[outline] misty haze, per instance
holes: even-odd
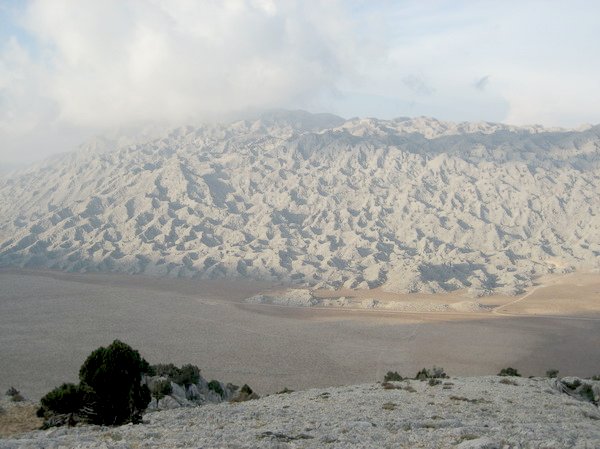
[[[246,1],[203,2],[35,0],[0,4],[0,384],[0,448],[119,447],[459,447],[599,447],[600,357],[600,67],[600,37],[593,19],[600,10],[582,2],[578,8],[532,2],[497,5],[345,2]]]

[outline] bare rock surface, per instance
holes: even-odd
[[[230,123],[178,128],[135,138],[98,139],[77,151],[0,178],[0,265],[48,268],[78,272],[108,271],[182,277],[219,278],[249,278],[288,282],[316,288],[382,288],[394,292],[439,292],[468,288],[474,296],[493,292],[520,293],[537,275],[600,267],[600,126],[574,131],[484,123],[450,123],[428,118],[384,120],[343,118],[297,112],[280,112]]]
[[[201,447],[226,448],[349,448],[486,448],[600,448],[600,413],[597,406],[560,392],[554,379],[503,378],[490,376],[472,378],[449,378],[434,386],[415,380],[390,383],[387,390],[380,384],[367,384],[273,395],[258,400],[241,403],[225,403],[148,413],[143,424],[110,428],[91,426],[53,429],[28,433],[12,439],[0,440],[0,449],[25,448],[196,448]]]

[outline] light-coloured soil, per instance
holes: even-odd
[[[15,435],[34,430],[39,429],[42,424],[42,420],[36,416],[36,411],[39,406],[30,402],[13,402],[5,395],[0,398],[0,438],[4,438]]]
[[[85,426],[34,432],[12,439],[0,440],[0,449],[77,448],[161,448],[378,448],[447,448],[468,449],[509,448],[596,449],[600,447],[600,414],[596,405],[575,399],[556,390],[551,379],[510,379],[491,376],[470,378],[451,378],[436,386],[429,386],[428,382],[408,381],[394,383],[395,389],[386,389],[375,383],[323,389],[315,389],[271,396],[254,401],[232,404],[226,403],[156,412],[145,415],[143,424],[114,427]]]
[[[600,315],[600,273],[573,273],[560,276],[546,276],[539,279],[536,285],[524,299],[521,297],[514,299],[502,307],[497,311],[506,314],[537,315],[554,315],[574,317],[591,317]]]

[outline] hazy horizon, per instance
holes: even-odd
[[[472,4],[468,2],[363,2],[233,1],[218,3],[139,0],[124,2],[8,0],[0,4],[0,159],[2,168],[38,160],[55,153],[69,151],[91,137],[118,128],[147,123],[186,124],[204,118],[247,109],[281,108],[333,113],[343,117],[366,116],[381,118],[426,116],[449,121],[490,121],[517,125],[536,124],[571,128],[590,123],[600,123],[600,112],[594,92],[600,91],[600,62],[589,55],[599,54],[600,40],[595,22],[600,6],[584,2],[573,4],[534,1]]]

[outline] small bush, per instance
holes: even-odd
[[[546,371],[546,377],[551,378],[557,378],[558,376],[559,370],[555,369],[550,369]]]
[[[423,368],[416,374],[415,378],[416,380],[420,380],[422,381],[427,379],[431,377],[431,375],[428,369],[424,368]]]
[[[242,402],[255,399],[257,399],[260,397],[246,384],[244,384],[241,388],[237,396],[236,396],[230,401],[233,402]]]
[[[12,397],[16,395],[20,394],[19,390],[18,390],[12,386],[4,393],[8,396]]]
[[[443,368],[434,366],[431,370],[424,368],[419,371],[415,377],[416,380],[422,380],[420,381],[426,380],[431,378],[435,379],[448,378],[448,377]]]
[[[570,389],[574,390],[576,389],[582,385],[581,380],[577,378],[575,378],[572,383],[564,380],[561,382]]]
[[[498,376],[507,376],[520,377],[522,376],[518,373],[517,369],[511,368],[513,367],[509,367],[507,368],[503,368],[498,374]]]
[[[165,377],[171,380],[175,377],[179,375],[180,370],[174,364],[170,363],[168,364],[158,364],[150,366],[149,375],[156,376]]]
[[[397,381],[401,381],[404,379],[403,378],[398,372],[394,371],[395,372],[389,371],[388,371],[384,377],[384,382]]]
[[[430,386],[434,386],[439,385],[443,382],[442,381],[436,378],[430,378],[428,383],[429,385]]]
[[[288,394],[294,392],[294,390],[289,389],[286,387],[284,387],[284,389],[277,392],[274,394]]]
[[[220,383],[216,380],[211,380],[208,384],[208,389],[218,394],[223,398],[224,396],[224,391]]]
[[[594,402],[595,396],[593,390],[592,385],[586,383],[582,385],[579,391],[580,396],[586,400],[590,402]]]
[[[153,385],[150,391],[152,396],[156,401],[157,408],[160,400],[166,396],[172,393],[172,386],[170,380],[160,379],[153,383]]]
[[[177,384],[186,387],[199,382],[200,378],[200,370],[197,366],[190,364],[184,365],[180,368],[171,363],[167,364],[159,364],[150,366],[150,374],[156,376],[164,377]]]
[[[174,378],[173,381],[178,384],[186,387],[199,382],[200,378],[200,369],[196,366],[191,364],[187,364],[182,366],[179,370],[179,375]]]
[[[45,395],[40,401],[41,405],[37,412],[38,417],[47,418],[54,414],[77,414],[84,407],[89,396],[92,392],[88,389],[72,383],[63,383],[62,385],[54,389]]]

